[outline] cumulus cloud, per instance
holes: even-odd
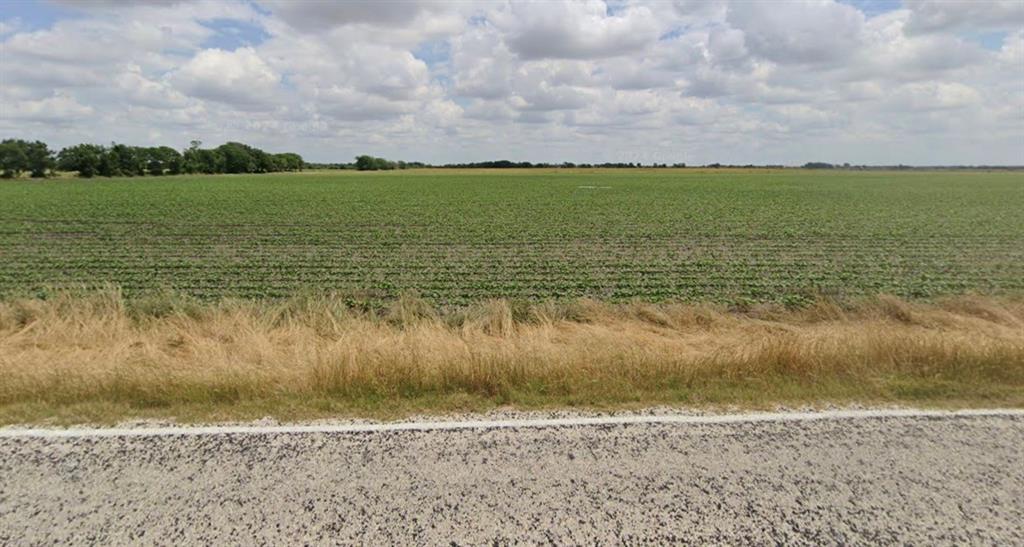
[[[9,20],[0,20],[0,36],[7,34],[12,33],[20,29],[22,25],[20,18],[13,18]]]
[[[436,5],[429,2],[413,0],[393,0],[382,2],[367,0],[353,0],[342,2],[329,2],[302,0],[283,0],[262,3],[288,23],[302,30],[321,30],[333,27],[354,24],[367,24],[383,26],[404,26],[413,22],[425,11]]]
[[[999,60],[1008,66],[1012,70],[1015,68],[1020,69],[1024,64],[1024,30],[1021,30],[1009,35],[1005,38],[998,55]]]
[[[200,52],[187,62],[171,76],[171,80],[178,89],[187,95],[223,103],[245,109],[261,108],[273,103],[276,95],[281,78],[252,48],[241,48],[234,51],[225,51],[218,49],[207,49]]]
[[[893,104],[900,110],[926,111],[931,110],[945,110],[962,108],[977,104],[981,101],[981,97],[977,90],[967,85],[953,82],[917,82],[904,85],[897,89],[893,96]]]
[[[609,14],[608,5],[601,1],[562,3],[532,3],[514,4],[507,10],[493,12],[490,16],[498,27],[507,33],[507,42],[513,52],[523,59],[561,58],[566,59],[588,59],[620,56],[639,51],[658,38],[659,25],[650,9],[644,6],[628,6],[620,13]]]
[[[115,78],[116,84],[132,104],[161,109],[179,108],[185,105],[187,101],[185,95],[172,88],[168,82],[152,80],[145,76],[138,65],[128,65],[126,70]]]
[[[16,121],[43,122],[64,125],[84,119],[93,114],[94,109],[88,106],[80,104],[74,97],[62,94],[35,100],[15,101],[3,109],[3,117]]]
[[[1017,0],[905,0],[904,3],[911,13],[907,29],[912,32],[932,32],[958,28],[1019,29],[1024,25],[1024,3]]]
[[[739,2],[729,6],[727,18],[728,23],[742,32],[743,41],[752,52],[767,59],[781,63],[811,63],[832,62],[846,58],[855,52],[859,44],[865,15],[853,7],[828,0],[795,0],[783,2]]]
[[[15,4],[0,24],[0,133],[51,140],[57,146],[85,141],[157,142],[183,146],[196,137],[211,143],[237,139],[271,149],[294,149],[315,160],[345,161],[357,152],[442,162],[504,157],[542,161],[749,162],[804,163],[807,151],[850,162],[960,163],[1021,163],[1019,143],[1024,141],[1024,6],[1019,0],[982,2],[909,0],[888,10],[865,12],[856,3],[825,0],[754,2],[737,0],[428,2],[419,0],[328,2],[300,0],[156,0],[131,3],[101,2],[54,4],[65,13],[51,24],[38,25]],[[258,30],[243,40],[223,41],[224,27]]]
[[[90,0],[86,3],[79,0],[52,0],[54,3],[80,10],[119,8],[125,7],[125,2],[122,0]],[[133,0],[132,5],[165,6],[171,6],[183,3],[190,3],[194,0]]]

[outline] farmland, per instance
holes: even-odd
[[[0,422],[115,420],[141,416],[208,420],[279,416],[299,419],[349,414],[386,416],[442,410],[481,410],[507,404],[522,407],[878,402],[964,406],[1023,405],[1024,381],[1024,184],[1019,173],[636,170],[583,170],[343,172],[0,182],[0,385]]]
[[[586,297],[612,301],[627,300],[798,304],[820,294],[842,297],[886,293],[914,299],[969,292],[999,294],[1024,290],[1024,177],[1020,173],[637,170],[463,171],[425,170],[396,173],[327,172],[292,174],[3,182],[0,186],[0,294],[23,295],[58,286],[116,284],[129,296],[163,288],[208,300],[223,297],[283,297],[305,291],[332,291],[371,307],[411,291],[438,305],[463,305],[491,297],[540,301]]]

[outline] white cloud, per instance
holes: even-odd
[[[392,0],[383,2],[360,0],[351,0],[343,2],[331,2],[300,0],[281,0],[262,3],[285,21],[301,30],[322,30],[334,27],[355,24],[367,24],[383,26],[406,26],[412,23],[425,11],[431,8],[432,4],[428,2],[409,0]]]
[[[1019,29],[1024,25],[1024,3],[1019,0],[904,0],[904,4],[911,12],[907,30],[913,32],[931,32],[962,28]]]
[[[729,24],[742,31],[746,47],[756,54],[779,63],[812,63],[833,62],[844,59],[853,54],[858,46],[865,17],[862,13],[850,6],[829,0],[793,0],[782,2],[737,2],[729,6],[727,19]]]
[[[276,33],[308,33],[328,35],[354,42],[359,41],[413,47],[426,40],[445,38],[456,34],[465,28],[469,16],[480,11],[469,3],[452,3],[421,0],[349,0],[342,2],[333,2],[314,0],[264,0],[259,3],[274,13],[268,24]]]
[[[394,101],[350,88],[340,87],[332,87],[317,91],[316,100],[319,112],[334,119],[347,121],[376,120],[396,117],[414,112],[416,108],[416,103]]]
[[[478,27],[452,39],[451,54],[454,73],[454,91],[462,96],[492,99],[506,96],[510,90],[518,61],[501,39],[501,35],[492,28]]]
[[[251,48],[241,48],[234,51],[225,51],[218,49],[203,50],[187,62],[170,77],[177,89],[188,95],[231,105],[245,110],[266,108],[276,102],[276,98],[281,77]]]
[[[81,120],[94,114],[94,109],[88,106],[80,104],[73,96],[58,94],[53,96],[36,100],[30,100],[16,101],[4,107],[3,112],[3,118],[17,121],[40,122],[64,125]]]
[[[132,104],[154,108],[165,109],[184,107],[187,101],[185,95],[172,88],[166,81],[154,81],[143,75],[141,68],[137,65],[129,65],[123,73],[116,77],[115,82]]]
[[[892,98],[894,106],[899,110],[925,111],[932,110],[943,110],[963,108],[980,103],[981,97],[977,90],[967,85],[958,83],[928,82],[918,82],[904,85],[897,89]]]
[[[715,29],[708,34],[707,49],[708,53],[712,61],[716,63],[728,64],[734,61],[745,59],[748,55],[745,36],[743,31],[735,29]]]
[[[488,16],[498,28],[507,34],[507,42],[511,50],[523,59],[559,58],[564,59],[589,59],[619,56],[640,51],[657,39],[660,28],[650,9],[644,6],[626,6],[621,13],[609,14],[609,8],[604,1],[592,1],[583,2],[533,3],[512,4],[510,9],[492,12]]]
[[[907,34],[906,29],[911,13],[902,11],[874,18],[865,27],[863,45],[859,51],[860,63],[853,65],[852,70],[870,71],[894,79],[904,79],[908,78],[925,79],[933,77],[936,73],[983,63],[987,54],[976,44],[967,42],[958,36],[949,34],[929,34],[925,35]]]
[[[1018,78],[1024,76],[1020,67],[1024,67],[1024,30],[1020,30],[1015,33],[1007,35],[1000,49],[998,56],[999,60],[1005,64],[1011,70],[1017,69],[1017,74]]]
[[[8,20],[0,20],[0,36],[12,33],[21,29],[22,25],[22,22],[20,18],[15,17]]]
[[[183,147],[193,137],[214,144],[231,138],[278,150],[298,150],[314,160],[341,161],[359,152],[439,162],[505,157],[541,161],[749,162],[804,163],[808,153],[850,162],[899,161],[906,163],[1020,163],[1019,144],[1024,138],[1024,3],[907,0],[903,6],[881,13],[866,14],[854,4],[825,0],[766,2],[715,0],[518,1],[445,3],[421,1],[372,2],[159,0],[135,3],[99,2],[62,4],[73,15],[40,29],[13,5],[0,26],[0,134],[49,139],[56,147],[83,141],[157,142]],[[242,34],[225,39],[224,24]]]

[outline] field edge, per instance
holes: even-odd
[[[1024,407],[1024,297],[958,296],[929,302],[907,301],[884,295],[847,301],[820,298],[805,307],[762,306],[739,310],[714,305],[629,303],[617,304],[586,300],[524,304],[494,299],[456,310],[442,310],[409,295],[382,311],[362,311],[326,294],[275,301],[226,300],[210,304],[173,296],[138,301],[113,291],[56,293],[45,300],[27,298],[0,302],[0,423],[113,423],[127,419],[169,419],[185,423],[261,419],[305,420],[338,417],[389,419],[419,414],[556,409],[626,410],[648,407],[769,409],[776,406],[906,405],[942,408]]]

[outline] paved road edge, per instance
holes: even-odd
[[[1024,417],[1024,409],[975,409],[950,411],[909,409],[879,409],[875,410],[839,410],[804,412],[779,412],[696,415],[683,414],[582,417],[564,417],[545,419],[453,420],[344,424],[287,425],[227,425],[91,428],[31,428],[15,426],[0,428],[0,438],[68,438],[101,437],[185,436],[208,435],[334,433],[361,433],[414,431],[572,427],[645,424],[712,424],[898,418],[1018,417]]]

